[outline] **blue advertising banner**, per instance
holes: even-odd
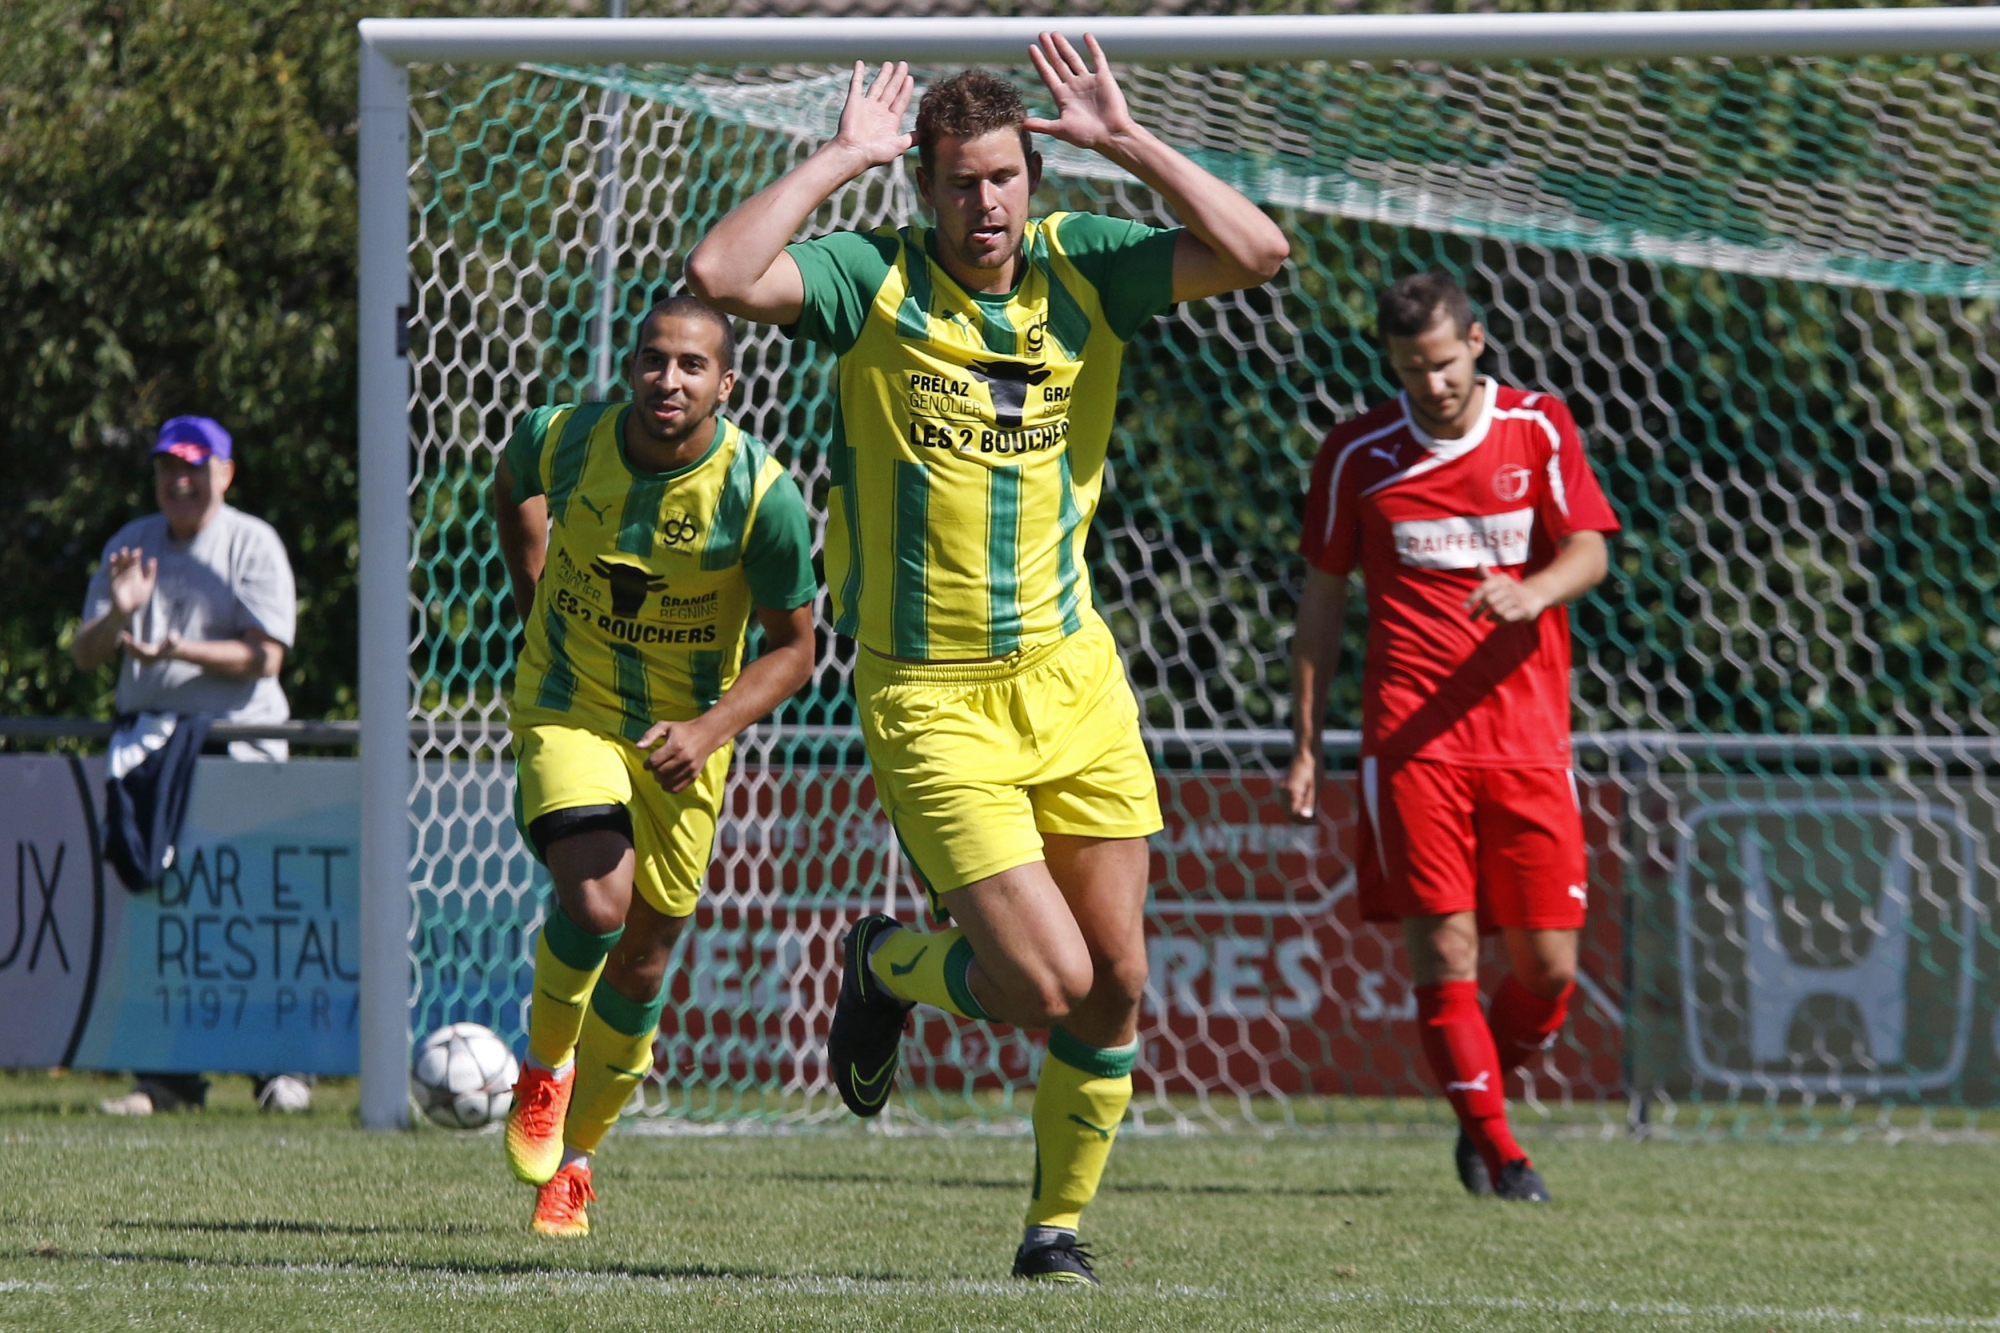
[[[158,890],[130,894],[102,858],[103,761],[52,756],[0,756],[0,847],[15,862],[13,894],[0,893],[0,1009],[12,1019],[0,1032],[0,1065],[177,1071],[354,1073],[358,1067],[359,771],[353,760],[302,760],[282,765],[201,759],[173,865]]]

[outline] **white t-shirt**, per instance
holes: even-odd
[[[172,631],[187,640],[235,640],[253,626],[290,650],[295,636],[296,598],[293,575],[281,538],[269,524],[225,504],[189,542],[173,542],[165,515],[154,513],[124,525],[107,543],[86,595],[83,614],[86,623],[111,610],[110,567],[112,553],[123,547],[136,548],[159,563],[155,593],[133,618],[128,631],[141,642],[156,642]],[[276,677],[232,680],[184,661],[145,663],[123,653],[116,688],[116,708],[122,714],[146,712],[211,713],[217,720],[263,723],[289,719],[289,704]]]

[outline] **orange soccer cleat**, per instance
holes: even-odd
[[[526,1183],[544,1185],[556,1176],[563,1154],[562,1131],[576,1075],[573,1059],[559,1071],[552,1072],[531,1063],[524,1063],[514,1089],[505,1134],[508,1163],[515,1176]]]
[[[552,1236],[585,1236],[591,1229],[585,1206],[596,1198],[590,1182],[590,1169],[587,1159],[580,1159],[559,1170],[539,1191],[532,1226],[537,1233]]]

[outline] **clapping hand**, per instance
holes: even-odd
[[[109,586],[114,607],[122,618],[128,619],[137,613],[152,598],[157,582],[158,559],[146,559],[142,550],[123,547],[111,554],[109,566]]]
[[[1136,126],[1099,43],[1090,35],[1084,36],[1091,63],[1087,64],[1069,41],[1058,33],[1043,33],[1029,55],[1055,101],[1058,116],[1052,120],[1029,117],[1023,124],[1030,132],[1047,134],[1080,148],[1102,152],[1112,141],[1132,134]]]
[[[848,95],[840,119],[835,141],[862,155],[870,167],[888,164],[900,158],[913,144],[915,135],[901,131],[902,121],[915,87],[907,63],[884,64],[872,87],[866,85],[866,64],[855,62]]]
[[[128,631],[122,631],[119,637],[119,643],[124,650],[138,660],[149,665],[157,662],[174,660],[179,656],[183,641],[179,633],[169,632],[156,642],[148,643],[140,641]]]

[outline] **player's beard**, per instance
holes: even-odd
[[[958,263],[965,268],[980,273],[999,273],[1011,269],[1023,254],[1024,229],[1010,229],[1006,246],[996,259],[974,253],[971,241],[971,227],[963,236],[945,239]]]
[[[714,417],[719,406],[719,399],[709,403],[704,411],[695,412],[691,403],[678,425],[665,428],[658,427],[648,408],[641,418],[641,428],[656,444],[676,448],[683,443],[705,423]]]

